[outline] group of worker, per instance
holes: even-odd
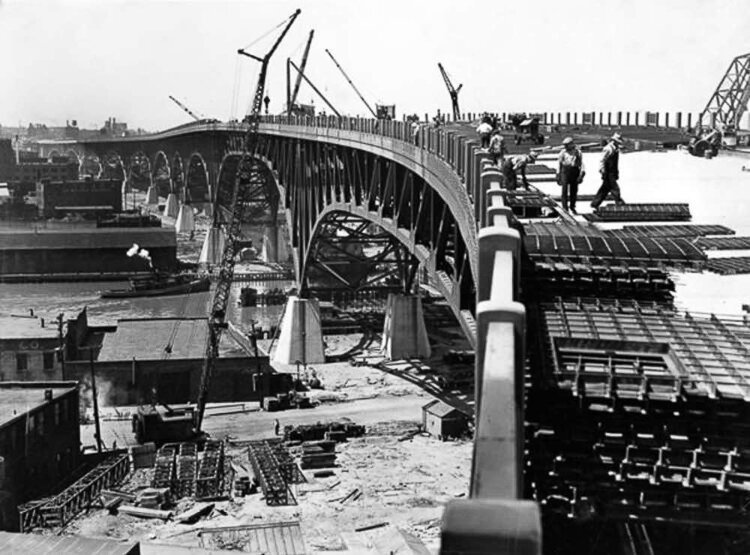
[[[561,200],[563,209],[577,215],[576,205],[578,194],[578,185],[584,180],[585,170],[581,150],[576,146],[572,137],[566,137],[562,143],[563,147],[558,156],[557,182],[562,188]],[[616,204],[624,204],[620,192],[618,183],[619,177],[619,153],[623,141],[620,133],[615,133],[609,140],[603,149],[599,169],[602,180],[602,184],[592,200],[591,205],[595,214],[603,201],[611,194]]]
[[[525,173],[527,166],[536,162],[538,156],[536,152],[508,157],[504,139],[499,129],[489,117],[484,117],[476,130],[483,148],[490,154],[493,164],[499,167],[505,179],[505,187],[512,190],[521,186],[528,190],[530,186]],[[562,148],[558,156],[557,182],[562,188],[562,206],[564,210],[577,214],[578,185],[583,181],[585,174],[582,152],[575,143],[572,137],[566,137],[562,143]],[[620,133],[615,133],[603,148],[599,171],[603,182],[591,203],[595,213],[610,193],[617,204],[623,204],[618,183],[619,175],[619,152],[623,141]]]

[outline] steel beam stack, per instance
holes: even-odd
[[[296,505],[296,500],[290,490],[288,484],[279,468],[278,461],[268,442],[261,441],[251,443],[248,448],[248,456],[254,472],[261,486],[267,505],[272,506]]]
[[[208,441],[200,461],[196,483],[195,492],[196,499],[203,499],[215,497],[221,495],[224,484],[225,465],[224,444],[220,441]]]
[[[104,489],[118,484],[128,475],[130,468],[128,454],[120,454],[108,457],[77,481],[56,496],[36,503],[29,503],[19,509],[22,533],[28,531],[35,526],[52,527],[64,526],[98,499],[100,492]]]
[[[152,480],[152,488],[172,488],[173,482],[175,475],[175,458],[179,448],[179,444],[165,444],[157,451],[154,470],[154,476]]]
[[[609,204],[600,207],[596,213],[583,215],[591,221],[689,221],[691,217],[689,206],[681,203],[649,204],[634,203],[632,204]]]
[[[197,455],[197,445],[194,443],[180,443],[176,459],[176,471],[172,489],[175,499],[195,495],[195,490],[198,462]]]
[[[267,442],[281,474],[288,484],[306,483],[306,479],[304,475],[297,464],[281,441]]]

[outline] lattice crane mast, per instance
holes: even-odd
[[[259,136],[258,131],[269,61],[301,11],[298,8],[286,22],[283,30],[269,51],[261,58],[239,48],[238,53],[260,61],[261,66],[250,112],[245,120],[249,124],[244,137],[243,149],[234,184],[230,209],[231,215],[226,227],[226,238],[219,269],[219,274],[209,316],[209,329],[199,391],[195,424],[196,432],[200,432],[206,406],[211,378],[219,352],[219,344],[223,330],[227,327],[226,314],[238,247],[243,211],[246,201],[245,194],[252,184],[262,183],[265,178],[260,162],[252,157],[258,146]]]
[[[292,92],[288,96],[288,106],[287,111],[288,115],[291,115],[296,104],[301,83],[306,66],[312,41],[314,34],[314,30],[311,30],[305,47],[300,65]],[[291,60],[287,59],[288,64],[292,64]]]
[[[332,60],[336,66],[359,97],[373,116],[373,117],[377,119],[378,115],[359,91],[346,73],[328,49],[324,50]]]
[[[463,85],[461,83],[456,89],[453,85],[447,73],[441,63],[438,63],[438,66],[450,96],[452,105],[452,109],[454,121],[458,121],[460,118],[460,113],[458,99],[458,95]]]
[[[722,79],[700,115],[699,121],[701,125],[709,127],[719,126],[724,130],[737,130],[740,126],[740,121],[747,109],[750,98],[750,53],[734,57]],[[711,115],[715,113],[715,123]]]
[[[169,99],[171,100],[184,111],[190,115],[195,121],[201,121],[202,118],[197,115],[186,106],[174,97],[171,95],[169,95]]]

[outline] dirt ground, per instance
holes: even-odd
[[[385,527],[357,533],[357,528],[386,522],[420,538],[433,552],[437,552],[441,517],[446,501],[466,495],[469,482],[471,444],[470,440],[442,441],[421,434],[405,441],[398,440],[421,424],[421,407],[434,397],[420,380],[429,379],[430,373],[418,373],[414,364],[395,364],[393,373],[369,366],[355,367],[346,362],[307,366],[308,373],[314,370],[326,389],[310,391],[310,395],[319,405],[312,409],[268,413],[259,410],[256,403],[208,406],[204,429],[214,438],[228,440],[227,454],[249,467],[246,451],[242,441],[272,437],[276,418],[282,426],[347,419],[366,426],[366,435],[337,445],[337,463],[332,477],[314,479],[312,471],[304,471],[308,483],[291,486],[298,505],[283,507],[267,507],[261,493],[217,503],[211,515],[192,526],[120,515],[114,516],[99,508],[76,520],[66,529],[66,533],[100,537],[139,539],[143,541],[220,549],[229,546],[210,543],[198,534],[198,528],[299,520],[308,553],[323,553],[329,551],[367,553],[372,538],[385,533]],[[116,439],[119,445],[134,444],[128,419],[112,419],[111,411],[102,423],[102,434],[107,445]],[[343,352],[360,340],[356,333],[349,336],[326,336],[329,352]],[[149,484],[151,469],[136,471],[120,489],[134,491]],[[94,425],[82,426],[82,442],[92,443]],[[363,493],[358,499],[341,502],[337,500],[356,488]],[[185,498],[173,510],[178,513],[192,506],[195,502]],[[377,345],[372,345],[371,355],[377,354]],[[296,367],[278,369],[296,372]],[[128,408],[118,408],[126,416]],[[463,396],[463,400],[470,403],[470,396]]]

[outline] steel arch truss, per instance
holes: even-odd
[[[750,98],[750,54],[744,54],[733,59],[726,72],[700,116],[702,125],[713,125],[718,124],[722,126],[736,129],[739,128],[741,118],[747,109]],[[707,122],[707,116],[712,120]]]
[[[340,210],[358,214],[396,235],[409,251],[425,261],[427,269],[457,314],[462,310],[475,310],[475,288],[466,245],[450,208],[434,188],[418,174],[395,162],[372,153],[348,147],[311,141],[269,137],[263,144],[263,156],[270,160],[278,171],[278,179],[289,214],[293,247],[300,253],[298,274],[304,283],[314,243],[321,235],[314,235],[323,212],[335,205],[344,205]]]
[[[267,161],[259,159],[255,156],[251,156],[257,163],[259,177],[250,181],[245,179],[240,183],[243,188],[243,193],[242,197],[245,204],[243,212],[243,221],[247,223],[269,223],[275,225],[280,199],[280,193],[274,176],[268,166]],[[215,205],[219,209],[215,212],[218,216],[228,211],[230,206],[237,173],[243,155],[239,153],[229,153],[224,158],[220,167],[217,181]]]
[[[396,237],[369,219],[345,210],[332,210],[327,212],[316,227],[307,256],[302,295],[315,291],[343,288],[352,292],[376,288],[397,289],[404,293],[411,292],[419,261]]]

